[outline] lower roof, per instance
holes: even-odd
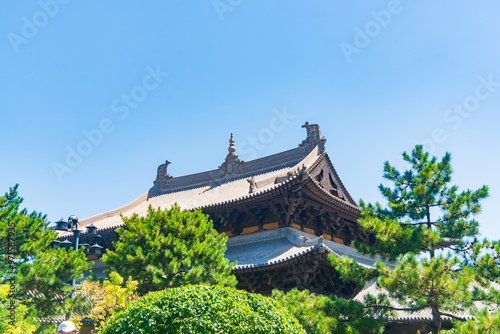
[[[230,237],[227,242],[227,246],[226,257],[232,262],[237,261],[237,265],[233,267],[233,271],[254,269],[256,270],[281,263],[285,263],[300,256],[316,251],[330,253],[340,257],[346,255],[354,259],[363,266],[369,267],[373,267],[376,261],[381,261],[381,258],[374,258],[360,253],[354,248],[301,231],[288,227],[267,231],[257,232],[252,234]]]
[[[396,316],[392,318],[390,322],[395,323],[406,323],[410,324],[413,323],[432,322],[433,317],[431,308],[430,307],[415,311],[396,311]],[[375,281],[371,281],[359,292],[354,299],[355,301],[363,302],[367,294],[374,296],[381,294],[387,294],[386,290],[378,286]],[[469,310],[465,310],[460,312],[445,312],[464,320],[474,318]],[[396,300],[393,298],[389,298],[390,306],[394,308],[405,308],[406,306],[402,305]],[[486,307],[487,306],[477,301],[474,306],[479,309]],[[441,317],[443,321],[451,322],[453,319],[450,317],[442,315]],[[498,290],[500,285],[492,282],[492,287]]]

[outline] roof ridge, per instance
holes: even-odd
[[[226,183],[230,181],[262,174],[285,168],[289,168],[295,165],[309,155],[314,149],[314,147],[310,148],[299,147],[256,159],[239,164],[238,171],[233,174],[221,174],[220,169],[215,169],[207,171],[170,178],[165,189],[160,189],[156,184],[148,190],[148,198],[179,191],[192,189],[213,183]],[[266,165],[264,165],[269,162],[273,162]]]

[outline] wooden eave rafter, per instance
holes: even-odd
[[[283,195],[287,191],[295,192],[306,190],[311,200],[323,205],[333,208],[353,217],[358,218],[360,215],[360,209],[359,207],[348,202],[340,199],[323,189],[318,182],[313,179],[307,171],[303,171],[274,187],[263,191],[250,194],[241,198],[231,200],[226,202],[216,203],[201,207],[202,211],[209,213],[215,211],[245,205],[254,202],[266,200],[274,197]],[[296,189],[299,184],[301,189]]]

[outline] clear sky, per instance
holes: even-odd
[[[352,197],[371,202],[380,200],[377,185],[382,182],[383,161],[399,165],[401,153],[422,142],[436,157],[451,151],[455,173],[452,181],[463,190],[489,184],[492,196],[484,202],[482,214],[478,216],[483,236],[500,240],[500,222],[497,211],[500,204],[499,150],[500,136],[500,1],[427,1],[282,1],[211,0],[199,1],[97,1],[43,0],[39,1],[2,1],[0,5],[0,134],[0,192],[17,183],[26,208],[46,213],[50,222],[74,214],[82,218],[120,207],[140,196],[152,186],[158,165],[169,159],[169,174],[179,176],[217,168],[226,157],[229,136],[232,131],[240,158],[249,160],[296,147],[305,137],[305,130],[299,127],[307,121],[320,124],[330,157]]]

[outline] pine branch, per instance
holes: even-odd
[[[390,306],[382,305],[364,305],[364,308],[379,308],[388,309],[396,311],[404,311],[415,312],[431,306],[430,304],[427,304],[422,306],[413,308],[398,308]]]
[[[400,223],[400,225],[404,226],[408,226],[425,225],[437,225],[438,222],[437,221],[435,222],[425,222],[409,223]]]
[[[439,171],[437,175],[434,179],[432,183],[429,187],[428,189],[429,189],[428,193],[431,193],[434,188],[435,183],[440,179],[441,174],[445,168],[446,166],[446,164],[443,164]],[[443,161],[446,157],[446,155],[444,159],[443,157]],[[439,167],[439,164],[438,165]]]
[[[456,320],[462,321],[466,321],[466,319],[458,317],[454,315],[448,313],[440,312],[438,313],[442,316],[446,316],[452,318]]]

